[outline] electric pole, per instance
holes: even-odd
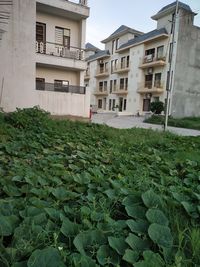
[[[166,131],[167,130],[168,124],[169,111],[170,105],[170,97],[172,89],[173,80],[172,69],[173,60],[174,54],[173,56],[174,50],[175,38],[176,28],[176,24],[178,13],[178,8],[179,2],[180,1],[176,0],[176,9],[175,14],[172,21],[172,38],[170,54],[169,73],[168,71],[169,75],[167,75],[168,83],[167,81],[167,86],[166,91],[167,89],[167,94],[165,110],[165,114],[164,131]]]

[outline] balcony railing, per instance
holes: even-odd
[[[160,55],[159,57],[158,55],[156,56],[153,54],[152,54],[145,56],[142,60],[140,66],[141,67],[143,68],[151,66],[164,66],[166,63],[166,57]]]
[[[144,83],[140,83],[138,84],[138,88],[137,92],[142,94],[145,93],[163,93],[164,91],[164,82],[160,80],[156,81],[145,81]]]
[[[102,68],[98,68],[96,72],[96,76],[98,77],[99,75],[99,77],[108,76],[109,75],[109,71],[108,68],[104,68],[106,67]]]
[[[71,85],[60,85],[52,83],[50,83],[36,82],[36,90],[45,91],[50,91],[59,92],[68,93],[81,94],[85,94],[86,92],[86,91],[85,87],[81,86]]]
[[[49,55],[66,58],[80,60],[84,60],[84,50],[79,48],[70,46],[71,47],[66,47],[62,45],[54,43],[48,42],[37,42],[36,40],[36,53]]]
[[[70,0],[70,2],[81,5],[86,6],[88,6],[88,0],[78,0],[80,1],[74,0]],[[67,1],[69,0],[65,0]]]

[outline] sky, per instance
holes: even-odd
[[[88,4],[90,8],[90,16],[87,21],[87,27],[86,42],[89,42],[101,49],[104,49],[104,45],[100,42],[107,37],[115,31],[119,26],[124,25],[135,29],[143,32],[147,32],[152,30],[156,28],[156,21],[152,20],[151,16],[157,13],[164,6],[174,2],[174,0],[110,0],[88,0]],[[186,4],[190,5],[190,6],[194,12],[199,13],[195,19],[195,25],[200,26],[200,0],[181,0]]]

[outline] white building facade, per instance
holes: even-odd
[[[57,0],[15,0],[11,6],[10,19],[7,29],[1,41],[0,52],[1,61],[0,62],[0,107],[7,112],[20,108],[32,107],[37,105],[41,108],[55,115],[69,115],[89,117],[90,95],[89,90],[84,87],[84,72],[86,68],[85,55],[85,50],[86,20],[89,15],[89,10],[86,0],[75,1]]]
[[[88,57],[88,69],[85,78],[85,83],[91,88],[91,104],[95,106],[98,111],[108,112],[117,111],[123,115],[129,115],[144,114],[150,111],[150,106],[151,102],[159,100],[165,103],[168,89],[170,91],[169,114],[175,117],[200,116],[200,79],[199,70],[200,64],[198,60],[200,48],[200,29],[193,24],[195,14],[188,5],[179,1],[178,14],[175,14],[176,6],[175,2],[163,8],[155,15],[151,18],[157,21],[157,28],[149,33],[142,33],[122,25],[117,31],[103,41],[105,44],[105,50],[94,53]],[[172,43],[174,35],[174,43]]]

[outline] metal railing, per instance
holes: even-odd
[[[162,56],[157,56],[159,55],[155,56],[155,54],[151,54],[146,56],[143,58],[142,64],[154,62],[159,61],[166,61],[166,57]]]
[[[82,49],[75,47],[69,46],[71,47],[66,47],[62,45],[50,42],[40,42],[36,41],[36,45],[35,50],[36,48],[36,53],[50,55],[60,57],[73,59],[80,60],[84,60],[84,49]]]
[[[104,68],[106,67],[102,68],[98,68],[96,72],[96,75],[104,74],[108,74],[109,71],[108,68]]]
[[[76,4],[83,5],[84,6],[88,6],[88,0],[77,0],[79,1],[75,0],[70,0],[69,2]],[[69,0],[65,0],[67,1]]]
[[[153,81],[145,81],[144,86],[146,88],[152,89],[153,88],[163,88],[163,82],[161,80],[157,80],[156,82],[155,80],[153,84]]]
[[[85,94],[86,92],[86,88],[84,86],[68,85],[59,85],[55,83],[50,83],[36,82],[36,90],[45,91],[50,91],[59,92],[68,93],[81,94]]]

